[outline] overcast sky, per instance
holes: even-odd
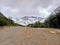
[[[18,18],[24,16],[38,16],[46,18],[48,16],[49,16],[52,11],[59,6],[60,2],[60,0],[0,0],[0,10],[4,15],[8,17],[11,16],[15,18]]]

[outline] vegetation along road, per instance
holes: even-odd
[[[56,29],[44,28],[35,28],[21,27],[18,26],[14,27],[3,27],[5,28],[1,27],[0,28],[0,45],[60,45],[60,29]]]

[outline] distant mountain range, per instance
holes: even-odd
[[[15,22],[19,24],[25,25],[29,24],[34,23],[37,21],[39,21],[39,22],[45,18],[33,16],[23,16],[25,17],[15,18],[11,17],[11,19]],[[52,13],[52,14],[57,12],[60,11],[60,5],[59,7],[55,9]],[[1,12],[0,13],[0,17],[5,17],[6,18]]]
[[[20,18],[15,18],[15,22],[20,24],[25,25],[29,24],[34,23],[37,21],[39,21],[39,22],[45,18],[40,17],[30,16],[25,16]]]
[[[36,21],[40,21],[44,19],[40,17],[30,16],[26,16],[18,18],[8,17],[7,19],[0,11],[0,17],[4,17],[1,19],[6,19],[7,22],[11,22],[7,20],[9,20],[10,19],[19,24],[23,25],[32,24],[30,23],[35,23]]]
[[[31,23],[35,23],[36,21],[40,21],[44,19],[45,18],[33,16],[25,16],[18,19],[17,17],[16,20],[18,23],[26,25]],[[60,6],[56,8],[51,14],[58,13],[59,10],[60,12]]]

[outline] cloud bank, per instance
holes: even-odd
[[[7,17],[11,16],[12,17],[19,18],[23,16],[35,16],[47,18],[51,13],[52,11],[53,13],[53,9],[54,10],[59,6],[60,2],[60,0],[0,0],[0,11]]]

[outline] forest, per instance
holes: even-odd
[[[60,28],[60,11],[57,12],[59,13],[52,14],[43,22],[45,23],[42,23],[38,21],[33,24],[26,25],[29,27],[40,28]]]

